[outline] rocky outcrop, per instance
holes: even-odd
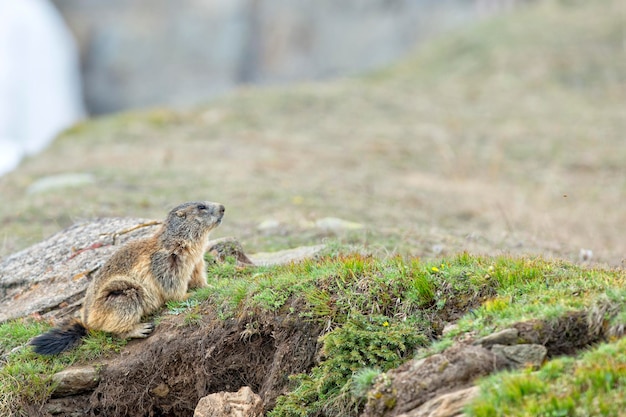
[[[546,346],[534,344],[524,344],[520,345],[509,346],[497,345],[493,345],[491,349],[492,352],[501,357],[505,358],[514,365],[518,367],[531,366],[535,368],[535,369],[541,366],[547,357],[547,351]]]
[[[457,344],[441,353],[433,355],[425,359],[411,361],[379,377],[374,387],[368,394],[368,398],[363,417],[384,417],[398,416],[411,413],[430,400],[438,396],[470,385],[477,378],[508,367],[508,361],[480,346]]]
[[[39,243],[3,259],[0,263],[0,303],[3,307],[0,311],[0,322],[32,314],[42,314],[55,309],[59,317],[77,310],[86,288],[93,274],[115,250],[128,241],[154,233],[157,222],[131,218],[107,218],[76,224]]]
[[[461,415],[463,406],[476,395],[476,388],[472,386],[476,379],[503,369],[530,366],[537,368],[542,365],[547,356],[548,349],[541,344],[525,343],[517,328],[508,328],[476,340],[472,343],[457,343],[443,352],[424,359],[411,361],[382,375],[368,394],[368,400],[363,417],[419,417],[423,416],[436,417],[447,417]]]

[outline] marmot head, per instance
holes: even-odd
[[[221,223],[225,210],[224,206],[218,203],[203,201],[198,202],[189,202],[181,204],[170,211],[165,222],[165,229],[167,234],[186,239],[196,239],[202,237]]]

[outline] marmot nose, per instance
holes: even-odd
[[[220,216],[220,217],[224,215],[225,209],[225,207],[224,206],[220,204],[219,206],[218,204],[217,211]]]

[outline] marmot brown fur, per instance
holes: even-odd
[[[146,338],[155,327],[151,322],[141,322],[142,318],[154,312],[170,300],[185,300],[189,289],[207,286],[207,274],[204,255],[208,242],[209,232],[220,224],[225,210],[223,205],[210,202],[187,202],[171,210],[161,228],[151,237],[130,242],[115,252],[97,273],[87,290],[81,313],[81,319],[76,319],[61,327],[53,329],[31,340],[35,352],[41,354],[54,354],[70,349],[86,334],[88,329],[110,332],[122,338]]]

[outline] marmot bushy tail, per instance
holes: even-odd
[[[140,321],[145,317],[153,313],[170,300],[185,300],[189,289],[207,286],[207,274],[204,256],[210,231],[220,224],[225,210],[223,205],[210,202],[190,202],[182,204],[171,210],[160,229],[151,237],[133,241],[120,248],[100,269],[87,289],[81,312],[81,317],[37,337],[31,341],[35,352],[42,354],[55,354],[70,349],[90,330],[100,330],[112,333],[122,338],[146,338],[154,328],[153,323]]]
[[[37,354],[48,355],[56,354],[73,348],[87,334],[87,330],[79,320],[75,319],[61,327],[52,329],[48,332],[34,338],[30,343],[33,347],[33,349]]]

